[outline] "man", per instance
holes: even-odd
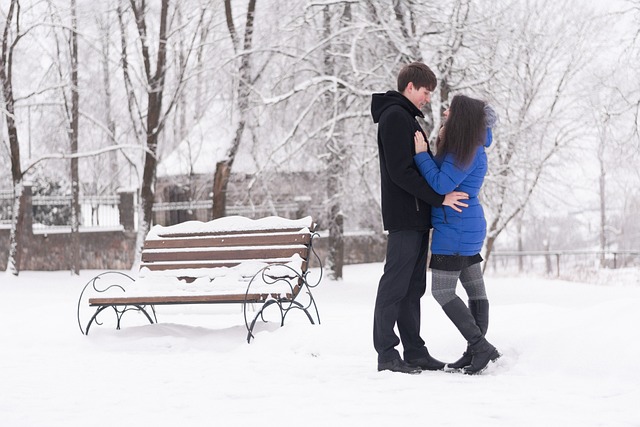
[[[436,193],[420,175],[413,161],[414,150],[414,135],[417,130],[424,133],[415,116],[425,117],[420,110],[430,101],[430,97],[437,84],[437,79],[431,69],[422,63],[411,63],[402,68],[398,76],[398,91],[389,91],[383,94],[373,94],[371,109],[374,123],[378,123],[378,142],[381,177],[382,211],[384,229],[389,231],[384,272],[380,280],[374,311],[374,346],[378,354],[378,371],[386,370],[405,373],[418,373],[422,370],[442,370],[445,364],[431,357],[420,335],[420,300],[426,289],[426,263],[431,223],[431,207],[449,206],[458,211],[467,205],[460,201],[469,197],[463,192],[453,192],[443,196]],[[395,348],[402,339],[404,360]],[[393,331],[396,324],[401,338]]]

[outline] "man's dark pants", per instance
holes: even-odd
[[[380,279],[374,312],[374,346],[378,354],[378,363],[387,362],[400,357],[399,352],[394,348],[401,342],[393,328],[397,324],[404,350],[404,360],[416,359],[427,356],[428,352],[420,335],[420,298],[424,295],[426,288],[426,262],[429,243],[429,231],[424,231],[402,230],[403,231],[390,231],[388,237],[386,259],[383,275]]]

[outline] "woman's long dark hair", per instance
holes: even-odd
[[[457,166],[464,169],[470,165],[474,157],[478,147],[484,144],[486,137],[485,112],[484,113],[485,102],[462,95],[456,95],[453,98],[449,108],[449,114],[444,126],[444,130],[443,137],[438,139],[437,144],[437,157],[441,158],[448,154],[452,154],[455,160]]]

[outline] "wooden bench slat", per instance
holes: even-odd
[[[215,247],[246,246],[246,245],[257,246],[292,245],[309,244],[311,237],[310,233],[301,233],[253,235],[244,235],[209,237],[188,237],[184,236],[180,238],[172,237],[159,240],[147,240],[144,244],[144,250],[151,249],[176,248]]]
[[[144,251],[142,254],[142,261],[146,263],[158,261],[195,261],[218,260],[258,260],[276,258],[289,258],[297,254],[303,259],[306,259],[308,255],[308,249],[305,245],[301,247],[284,247],[270,248],[264,247],[227,250],[209,250],[187,251]]]
[[[194,236],[198,237],[205,236],[215,236],[228,235],[249,234],[274,233],[282,233],[301,232],[305,228],[297,226],[299,227],[281,228],[277,229],[271,228],[243,230],[231,230],[225,231],[205,232],[183,233],[160,233],[156,235],[163,238],[169,238],[190,237]]]
[[[89,299],[89,305],[93,306],[112,305],[160,305],[183,304],[211,303],[220,302],[236,302],[241,303],[264,302],[270,294],[232,294],[210,295],[166,296],[121,297],[103,298],[93,298]]]
[[[233,267],[237,266],[244,262],[244,260],[239,260],[235,261],[231,260],[227,262],[212,260],[210,261],[188,262],[174,262],[168,261],[164,262],[142,263],[140,267],[145,267],[152,271],[160,271],[184,269],[197,269],[208,268]],[[290,259],[266,259],[259,261],[268,264],[286,264]],[[301,271],[303,272],[307,270],[307,261],[303,261],[301,265]]]

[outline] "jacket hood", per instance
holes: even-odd
[[[419,116],[420,117],[424,117],[423,113],[410,101],[403,95],[399,92],[395,91],[388,91],[385,93],[375,93],[372,95],[371,112],[374,123],[378,123],[381,116],[386,109],[392,106],[396,105],[401,107],[408,111],[413,117]]]

